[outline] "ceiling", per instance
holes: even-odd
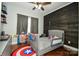
[[[38,12],[44,15],[46,15],[54,11],[63,7],[72,3],[73,2],[52,2],[51,4],[44,6],[45,11],[44,9],[44,11],[38,9],[32,10],[32,9],[34,6],[34,4],[27,2],[16,2],[13,4],[16,4],[25,8],[28,8],[29,12],[30,11]]]

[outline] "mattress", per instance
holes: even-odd
[[[44,38],[39,38],[38,43],[38,50],[42,50],[50,46],[51,46],[51,40],[48,39],[48,37],[42,37]],[[52,44],[54,45],[63,41],[60,39],[58,40],[54,40]]]

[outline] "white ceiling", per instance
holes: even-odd
[[[51,4],[44,6],[45,11],[44,9],[44,11],[38,9],[32,10],[32,9],[34,6],[34,4],[26,2],[16,2],[12,3],[15,4],[25,8],[28,8],[28,12],[30,9],[31,11],[41,13],[42,15],[46,15],[52,12],[65,6],[72,3],[73,2],[52,2]]]

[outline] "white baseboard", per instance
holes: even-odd
[[[78,49],[67,45],[64,45],[64,47],[68,48],[74,51],[78,51]]]

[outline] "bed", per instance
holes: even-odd
[[[64,31],[62,30],[49,30],[49,35],[53,35],[59,37],[57,38],[52,38],[52,40],[51,40],[47,37],[42,37],[40,38],[38,34],[36,40],[32,41],[31,40],[31,45],[34,50],[36,51],[38,56],[42,55],[57,48],[61,46],[63,46],[64,40]]]

